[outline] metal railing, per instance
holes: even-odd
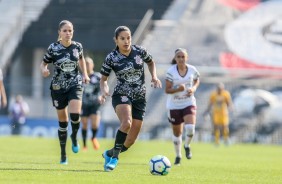
[[[148,9],[143,18],[137,28],[133,35],[132,39],[132,43],[135,44],[140,44],[142,41],[148,30],[151,28],[152,24],[152,17],[154,13],[155,12],[151,9]]]

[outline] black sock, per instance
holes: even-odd
[[[110,158],[111,157],[113,156],[113,152],[114,148],[113,148],[109,150],[108,149],[107,154]],[[123,145],[121,150],[120,153],[127,151],[129,148],[128,148]]]
[[[121,153],[127,151],[129,149],[123,145],[121,151]]]
[[[113,152],[114,148],[111,149],[106,152],[107,156],[112,157],[113,156]]]
[[[74,145],[74,146],[78,146],[76,145],[77,143],[77,133],[79,129],[80,125],[79,121],[78,123],[71,122],[72,130],[71,138],[72,138]]]
[[[86,147],[86,142],[87,134],[87,130],[82,129],[82,136],[83,142],[83,146]]]
[[[59,122],[59,125],[58,134],[61,150],[61,156],[66,156],[66,148],[67,134],[67,130],[68,122]]]
[[[92,139],[94,139],[95,138],[97,133],[97,129],[93,129],[92,127]]]
[[[121,132],[123,131],[118,130],[116,135],[115,144],[113,150],[113,156],[114,158],[118,158],[118,156],[126,139],[127,133]]]

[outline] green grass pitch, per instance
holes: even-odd
[[[71,152],[71,142],[68,138],[67,147],[67,152],[69,161],[69,165],[59,165],[59,159],[60,155],[59,144],[57,139],[19,137],[0,137],[0,183],[7,184],[19,183],[20,184],[37,184],[42,183],[53,184],[62,183],[67,184],[72,183],[76,184],[85,183],[89,184],[91,183],[98,184],[102,183],[109,184],[113,183],[118,184],[188,184],[192,183],[217,184],[267,184],[282,183],[282,146],[266,145],[237,144],[226,147],[222,145],[219,147],[215,147],[211,144],[197,143],[192,143],[193,158],[190,160],[185,159],[183,150],[183,157],[181,166],[172,166],[171,171],[167,176],[154,176],[149,173],[149,169],[148,163],[151,157],[155,155],[160,154],[167,156],[173,164],[175,155],[173,145],[171,141],[154,140],[155,141],[137,141],[133,147],[126,152],[121,154],[118,166],[113,172],[103,172],[103,160],[101,156],[104,149],[109,148],[113,145],[113,140],[100,139],[101,149],[95,152],[91,146],[90,142],[88,142],[89,148],[87,152],[80,151],[77,155]]]

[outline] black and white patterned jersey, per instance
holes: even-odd
[[[77,42],[73,41],[69,47],[64,47],[59,41],[54,43],[53,43],[49,46],[45,55],[44,56],[43,61],[46,63],[53,63],[54,67],[54,73],[51,84],[50,89],[64,92],[66,91],[71,87],[75,86],[82,87],[82,77],[78,69],[79,59],[81,59],[83,55],[83,48],[81,44]]]
[[[115,87],[113,95],[123,95],[128,97],[134,100],[141,99],[145,99],[146,92],[145,81],[144,66],[144,62],[151,62],[152,58],[151,54],[148,53],[146,49],[140,46],[136,45],[132,45],[130,55],[126,56],[120,53],[117,49],[108,54],[102,66],[101,70],[101,74],[105,76],[109,76],[112,70],[116,73],[117,83]]]
[[[83,105],[94,105],[99,103],[98,98],[98,97],[100,94],[100,84],[101,74],[97,72],[95,72],[89,76],[90,80],[88,84],[84,84],[84,88],[82,101]]]

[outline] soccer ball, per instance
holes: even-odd
[[[152,175],[166,175],[170,172],[171,166],[171,164],[168,158],[162,155],[157,155],[153,157],[152,157],[150,161],[149,162],[149,170]]]

